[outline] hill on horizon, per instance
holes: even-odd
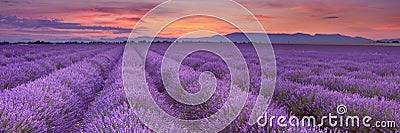
[[[273,43],[367,43],[374,42],[374,40],[369,39],[361,37],[354,37],[338,34],[317,34],[313,35],[301,33],[294,34],[268,34],[269,39]],[[179,38],[179,41],[196,42],[228,42],[227,38],[234,42],[250,42],[248,38],[246,37],[244,33],[233,33],[222,36],[218,35],[209,37],[191,38]],[[253,42],[266,42],[264,33],[246,33],[250,38],[254,39]],[[177,38],[156,37],[153,41],[157,41],[161,42],[166,41],[172,42],[176,40]],[[154,38],[146,36],[134,38],[130,41],[150,41]]]

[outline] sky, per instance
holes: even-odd
[[[14,41],[25,40],[90,39],[98,40],[100,39],[104,40],[118,38],[125,38],[129,36],[133,28],[145,14],[153,8],[166,1],[158,0],[87,0],[84,1],[74,0],[0,0],[0,40]],[[284,33],[331,34],[339,34],[364,37],[373,39],[400,38],[400,13],[398,9],[400,2],[399,0],[334,0],[330,1],[326,0],[237,0],[235,1],[247,8],[261,23],[267,33]],[[165,37],[178,37],[190,31],[202,29],[213,30],[221,34],[226,34],[239,31],[235,27],[223,21],[214,18],[201,16],[194,16],[181,19],[171,24],[158,35]],[[197,8],[196,4],[191,4],[187,0],[188,6],[172,6],[162,9],[162,11],[155,13],[160,18],[148,19],[141,22],[154,22],[147,27],[138,29],[133,32],[147,35],[145,31],[158,26],[158,22],[177,15],[183,10],[191,10]],[[231,16],[245,24],[252,16],[244,15],[240,15],[240,13],[232,12],[224,4],[216,6],[208,6],[202,7],[198,10],[221,12]]]

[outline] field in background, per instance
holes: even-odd
[[[86,132],[145,131],[152,132],[140,122],[127,102],[123,88],[121,73],[122,54],[124,49],[124,45],[106,45],[64,44],[62,45],[0,45],[0,131],[60,132],[81,131]],[[346,115],[357,116],[371,116],[373,121],[382,120],[389,120],[400,121],[400,55],[400,47],[370,46],[303,45],[280,44],[274,46],[277,64],[277,82],[272,102],[267,110],[268,115],[283,116],[295,115],[300,116],[310,115],[321,116],[336,112],[337,105],[342,104],[346,105],[348,110]],[[156,45],[155,51],[149,56],[151,60],[146,61],[156,68],[147,70],[148,83],[153,94],[163,98],[158,98],[160,106],[172,105],[175,107],[165,110],[176,117],[184,119],[194,119],[203,118],[218,110],[220,105],[224,100],[229,73],[226,69],[226,64],[215,56],[205,53],[191,54],[183,64],[183,71],[194,75],[181,75],[182,82],[188,87],[187,91],[195,91],[198,84],[193,76],[203,71],[213,71],[218,79],[219,92],[212,101],[201,107],[188,108],[173,101],[165,96],[165,89],[160,81],[158,67],[162,53],[157,51],[157,47],[161,49],[165,48],[166,44]],[[360,131],[396,131],[400,128],[367,128],[345,127],[338,129],[327,127],[318,128],[308,127],[285,128],[279,127],[275,124],[271,127],[250,126],[246,122],[249,115],[248,108],[252,106],[246,106],[237,119],[224,130],[228,131],[255,132],[282,131],[286,130],[295,131],[316,131],[337,130]],[[257,75],[257,62],[252,54],[248,54],[245,58],[253,72]],[[251,79],[251,91],[259,88],[257,79]],[[245,50],[248,46],[242,45]]]

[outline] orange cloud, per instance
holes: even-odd
[[[169,25],[163,30],[159,33],[159,36],[166,37],[179,37],[185,34],[193,31],[202,30],[207,30],[216,32],[222,34],[228,34],[234,32],[238,32],[240,31],[233,26],[221,20],[215,18],[203,16],[197,16],[195,17],[190,17],[178,20],[173,23]],[[198,37],[196,36],[190,36],[193,37]],[[202,36],[206,36],[208,35],[204,35]]]
[[[396,19],[400,19],[400,16],[393,16],[392,18]]]
[[[375,30],[390,31],[399,31],[400,29],[400,23],[392,23],[394,24],[390,24],[378,26],[374,28]]]
[[[360,2],[356,3],[339,2],[319,1],[300,1],[296,0],[291,2],[286,1],[276,2],[266,2],[266,4],[260,4],[265,6],[277,9],[286,9],[303,12],[312,13],[318,13],[331,12],[349,10],[366,9],[375,8],[375,7],[365,3]]]
[[[255,17],[259,20],[263,20],[274,19],[278,17],[263,15],[254,15],[254,17]],[[238,18],[250,19],[254,19],[253,16],[238,16]]]

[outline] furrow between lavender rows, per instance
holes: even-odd
[[[81,132],[150,132],[152,131],[143,125],[134,113],[127,100],[123,86],[122,75],[122,57],[116,65],[108,75],[108,77],[105,83],[106,85],[103,90],[98,93],[98,95],[95,99],[90,105],[87,111],[84,115],[83,120],[81,127],[77,130]]]

